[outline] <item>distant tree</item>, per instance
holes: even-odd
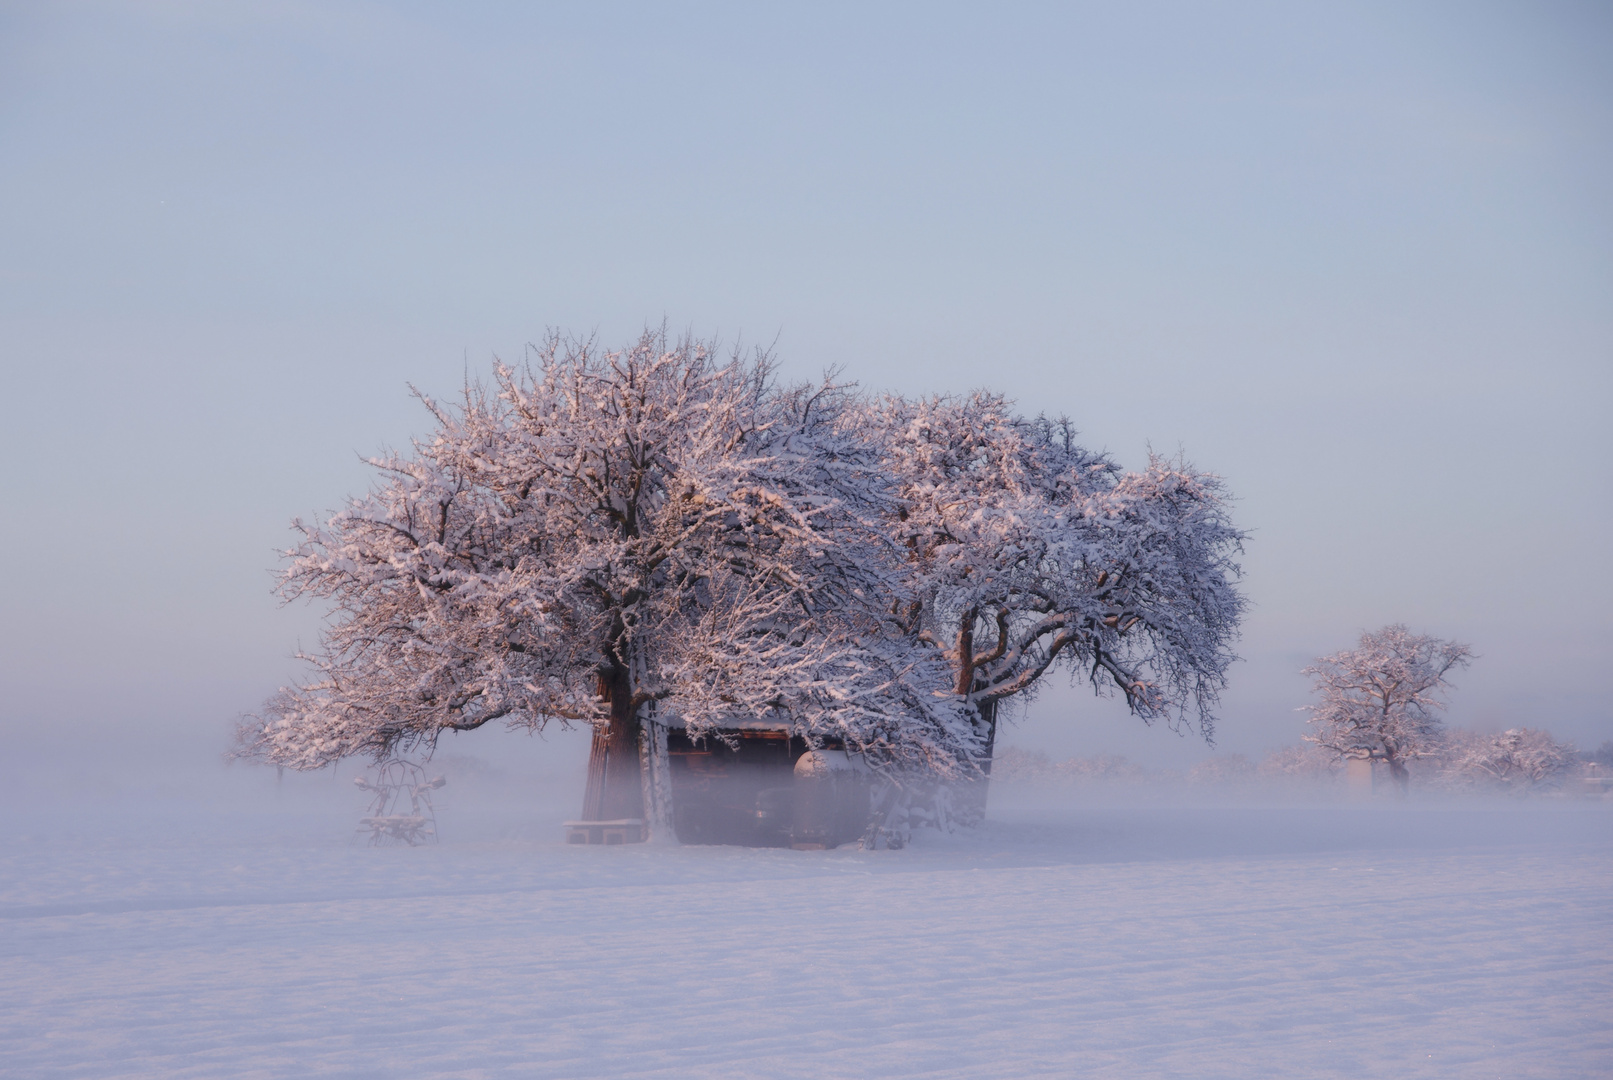
[[[1414,635],[1401,623],[1362,635],[1357,648],[1321,658],[1302,672],[1313,677],[1320,703],[1307,707],[1313,732],[1304,738],[1342,758],[1357,758],[1383,762],[1403,795],[1409,787],[1409,761],[1439,753],[1441,722],[1437,714],[1446,707],[1437,694],[1450,686],[1446,676],[1454,669],[1467,666],[1473,654],[1468,646],[1425,635]]]
[[[1338,755],[1314,745],[1304,743],[1279,748],[1268,753],[1256,767],[1260,777],[1271,780],[1327,782],[1337,778],[1341,770],[1341,761]]]
[[[1126,759],[1123,755],[1101,754],[1073,757],[1054,766],[1062,777],[1082,782],[1141,783],[1149,780],[1149,772],[1141,766]]]
[[[1032,695],[1048,671],[1063,667],[1101,692],[1118,690],[1132,711],[1146,721],[1192,722],[1208,739],[1245,603],[1238,587],[1242,533],[1231,524],[1220,480],[1184,464],[1154,457],[1144,471],[1125,473],[1106,456],[1080,447],[1069,420],[1025,419],[1001,396],[981,391],[966,397],[889,398],[869,403],[865,427],[880,437],[897,499],[885,521],[892,541],[906,556],[905,597],[896,615],[908,634],[943,654],[951,668],[952,686],[978,713],[988,770],[1001,703],[1016,695]]]
[[[1044,751],[1028,751],[1015,747],[998,749],[993,761],[992,779],[1014,783],[1057,784],[1117,783],[1122,782],[1138,783],[1147,779],[1146,770],[1118,755],[1080,756],[1057,762],[1052,761]]]
[[[1257,777],[1256,766],[1241,754],[1213,755],[1196,763],[1187,771],[1187,779],[1190,784],[1209,787],[1230,787],[1246,785]]]
[[[993,774],[994,780],[1023,783],[1045,783],[1062,778],[1057,771],[1055,764],[1043,750],[1029,751],[1016,747],[1006,747],[998,750],[995,756]]]
[[[1439,777],[1447,785],[1459,787],[1488,787],[1520,793],[1559,784],[1578,755],[1571,744],[1557,742],[1549,733],[1541,730],[1522,728],[1495,734],[1483,734],[1460,729],[1447,729],[1439,761]]]

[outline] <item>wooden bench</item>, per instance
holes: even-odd
[[[565,821],[566,843],[572,844],[619,845],[645,842],[648,837],[643,819],[617,819],[590,821]]]

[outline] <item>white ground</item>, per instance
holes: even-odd
[[[179,792],[14,812],[0,854],[0,1076],[21,1077],[595,1077],[698,1076],[1496,1077],[1613,1077],[1613,813],[1606,804],[1343,806],[1050,806],[1026,793],[998,792],[988,826],[963,835],[925,835],[908,851],[818,853],[707,848],[576,849],[559,844],[560,803],[499,802],[450,781],[440,847],[369,849],[348,843],[363,797],[331,783],[295,780],[276,802]],[[236,772],[232,783],[266,788],[263,776]]]

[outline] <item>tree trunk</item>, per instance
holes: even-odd
[[[627,669],[619,666],[599,678],[600,697],[610,705],[610,720],[594,729],[582,818],[589,821],[642,819],[644,815],[639,723],[632,705],[632,689]]]
[[[1410,776],[1408,767],[1398,758],[1390,757],[1385,760],[1392,779],[1395,784],[1398,797],[1406,798],[1409,792],[1409,780]]]
[[[980,762],[983,773],[989,779],[994,751],[995,738],[997,731],[997,710],[999,702],[996,698],[978,704],[977,708],[986,726],[986,733],[984,749]]]
[[[959,810],[966,819],[979,820],[985,816],[997,725],[997,699],[991,699],[977,704],[977,709],[985,729],[982,753],[975,759],[982,775],[976,779],[970,780],[959,794]]]

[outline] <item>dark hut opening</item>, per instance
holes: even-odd
[[[785,847],[792,845],[795,763],[810,749],[803,740],[778,730],[740,730],[694,738],[675,728],[668,733],[674,833],[681,843]]]
[[[874,776],[858,756],[846,753],[839,741],[829,740],[815,748],[777,724],[753,722],[693,736],[675,718],[664,726],[672,833],[683,844],[808,848],[829,848],[861,839],[871,819]],[[609,845],[644,841],[648,830],[640,808],[640,757],[623,752],[609,731],[596,732],[583,820],[566,822],[568,843]],[[604,808],[616,809],[618,816],[606,818]]]
[[[828,743],[816,749],[784,730],[757,726],[694,737],[675,727],[667,732],[675,835],[681,843],[804,848],[830,848],[860,839],[868,827],[871,807],[871,774],[859,767],[838,743]]]

